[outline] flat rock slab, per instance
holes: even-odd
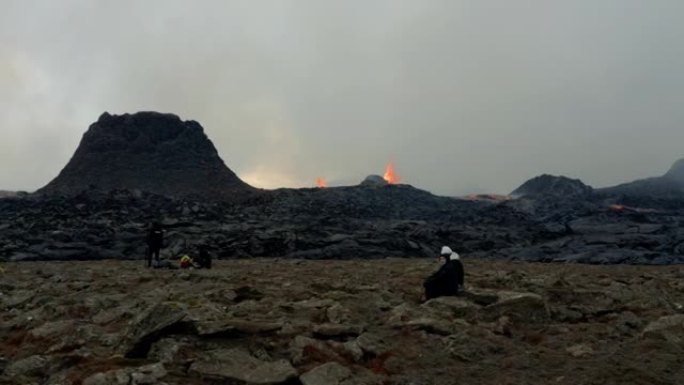
[[[346,362],[351,360],[357,362],[361,361],[364,357],[364,352],[356,341],[341,342],[330,340],[319,340],[304,336],[297,336],[291,342],[289,348],[290,352],[291,362],[296,365],[300,365],[312,360],[318,362],[322,360]]]
[[[137,385],[158,384],[160,379],[166,376],[167,372],[162,363],[158,363],[135,368],[125,368],[101,373],[97,373],[83,380],[83,385]]]
[[[73,320],[60,320],[62,321],[48,322],[38,327],[31,330],[30,333],[33,337],[40,338],[52,338],[62,336],[66,334],[73,333],[80,322]]]
[[[566,350],[571,356],[575,358],[586,357],[591,355],[594,354],[594,350],[589,345],[585,344],[578,344],[567,348]]]
[[[677,315],[665,316],[647,325],[642,334],[642,338],[654,339],[677,343],[684,341],[684,315],[678,313]]]
[[[352,376],[351,370],[341,364],[334,362],[329,362],[313,369],[300,376],[300,380],[303,385],[340,385],[345,380]]]
[[[250,334],[274,333],[282,329],[283,324],[278,322],[268,322],[237,319],[231,319],[233,320],[215,321],[201,321],[193,323],[199,336],[211,336],[237,333]]]
[[[431,299],[420,306],[423,308],[429,310],[433,310],[449,314],[456,317],[465,317],[475,313],[480,307],[474,303],[470,302],[463,298],[448,296]]]
[[[309,309],[324,308],[332,306],[338,304],[335,300],[329,299],[321,299],[315,298],[317,299],[312,299],[300,301],[293,304],[294,307],[299,308]]]
[[[424,317],[416,319],[407,322],[406,326],[416,330],[421,330],[433,334],[442,335],[446,336],[454,333],[456,325],[450,322],[445,320]]]
[[[360,335],[364,330],[363,326],[357,325],[350,325],[336,324],[327,323],[313,326],[313,334],[320,337],[335,337],[356,336]]]
[[[34,355],[8,364],[2,374],[8,377],[12,377],[24,375],[30,375],[41,372],[49,363],[48,357],[40,355]]]
[[[546,303],[541,295],[533,293],[501,291],[497,293],[499,296],[499,301],[481,309],[480,314],[483,319],[487,321],[494,321],[503,316],[508,316],[513,322],[534,323],[542,323],[550,320],[550,313]]]
[[[290,380],[297,377],[297,372],[287,360],[280,360],[272,362],[262,361],[252,356],[247,352],[241,349],[229,349],[210,352],[207,356],[192,364],[190,368],[191,372],[203,378],[219,380],[236,381],[240,384],[253,385],[276,385],[285,383]]]
[[[462,292],[462,297],[478,305],[485,306],[490,305],[495,303],[499,300],[499,296],[495,292],[478,290],[471,290]]]

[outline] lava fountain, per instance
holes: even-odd
[[[399,183],[399,176],[395,173],[393,164],[391,161],[387,166],[383,177],[387,183],[391,184],[395,184]]]

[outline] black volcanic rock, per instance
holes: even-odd
[[[648,196],[605,195],[574,179],[543,175],[527,182],[513,193],[524,198],[508,200],[459,199],[437,196],[406,184],[388,184],[378,175],[356,186],[275,190],[254,192],[225,167],[197,122],[184,122],[172,115],[143,113],[116,117],[106,114],[88,131],[70,164],[43,192],[51,193],[10,196],[0,199],[0,261],[107,259],[142,259],[146,253],[145,239],[150,222],[159,222],[167,231],[161,257],[175,261],[183,254],[195,256],[199,247],[207,247],[216,258],[280,257],[287,258],[336,259],[433,256],[444,244],[452,247],[466,258],[494,258],[554,262],[657,264],[684,263],[684,198],[660,198]],[[673,185],[679,182],[684,162],[679,162],[659,181]],[[229,200],[244,193],[246,199]]]
[[[561,198],[586,196],[592,193],[593,189],[577,179],[572,179],[562,176],[554,176],[545,174],[529,180],[515,190],[510,194],[514,197],[556,197]]]
[[[684,158],[674,163],[667,173],[662,176],[638,180],[612,187],[601,189],[598,191],[607,195],[620,195],[657,198],[679,198],[684,197]]]
[[[388,185],[389,184],[382,176],[378,175],[369,175],[359,184],[362,186],[375,187]]]
[[[237,177],[222,161],[212,143],[204,133],[200,124],[194,121],[182,121],[177,115],[152,112],[139,112],[134,114],[112,115],[105,113],[89,127],[71,160],[56,178],[37,193],[49,195],[74,195],[86,190],[106,191],[121,190],[139,190],[171,197],[204,200],[235,200],[256,190]]]
[[[668,206],[643,205],[644,198],[633,198],[639,202],[617,201],[592,194],[584,199],[562,199],[551,197],[516,199],[499,203],[475,201],[436,196],[408,185],[389,185],[371,188],[363,186],[299,189],[281,189],[254,195],[253,199],[227,204],[220,202],[198,202],[127,190],[102,193],[90,191],[74,196],[28,195],[0,199],[0,261],[107,259],[111,258],[142,259],[145,254],[148,223],[159,221],[167,231],[162,257],[175,260],[184,254],[195,255],[199,245],[208,246],[216,258],[272,257],[323,258],[337,259],[432,256],[444,245],[450,245],[467,258],[498,258],[537,261],[649,264],[684,263],[684,233],[680,225],[684,219],[684,201],[668,201]]]

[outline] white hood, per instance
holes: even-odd
[[[443,246],[441,250],[440,255],[445,256],[449,255],[449,260],[460,260],[460,257],[458,253],[454,252],[451,248],[447,246]]]

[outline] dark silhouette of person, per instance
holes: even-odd
[[[159,223],[154,223],[151,227],[147,239],[148,248],[147,261],[147,266],[150,267],[152,266],[152,257],[154,256],[157,263],[159,262],[160,254],[161,249],[163,245],[163,229]]]
[[[464,284],[464,270],[458,254],[454,252],[448,247],[444,246],[441,251],[440,258],[444,261],[439,270],[434,273],[427,278],[424,283],[424,294],[423,299],[426,300],[443,296],[456,296],[463,290]]]
[[[199,251],[199,256],[195,260],[196,263],[198,268],[202,268],[211,269],[212,265],[212,258],[208,251],[207,247],[205,246],[200,246]]]

